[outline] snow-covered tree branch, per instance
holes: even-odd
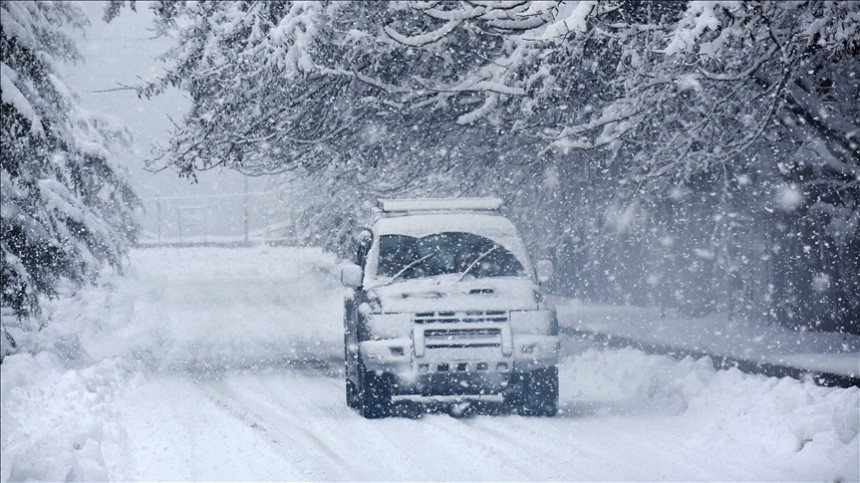
[[[124,170],[116,161],[116,149],[130,142],[130,134],[117,120],[88,112],[80,107],[76,98],[56,72],[57,62],[80,60],[73,42],[63,31],[64,26],[83,29],[87,19],[75,6],[60,2],[2,2],[2,47],[2,144],[0,148],[2,168],[2,298],[4,338],[10,340],[10,330],[38,326],[39,297],[56,295],[62,285],[74,286],[93,280],[99,269],[107,264],[120,267],[128,241],[133,239],[137,228],[132,211],[137,199],[127,183]]]
[[[294,182],[306,175],[344,202],[306,211],[335,233],[354,221],[362,201],[377,194],[455,194],[499,191],[520,204],[536,251],[554,252],[571,276],[559,285],[585,294],[638,293],[695,309],[728,308],[783,321],[802,319],[831,326],[859,325],[860,285],[857,172],[858,80],[858,4],[850,2],[638,2],[628,1],[316,3],[234,1],[154,4],[159,31],[175,37],[175,47],[164,55],[166,73],[143,86],[140,93],[153,96],[171,84],[188,92],[195,104],[154,168],[170,166],[187,175],[221,165],[250,174],[283,173]],[[826,293],[811,293],[812,278],[830,272],[835,280]],[[688,274],[662,286],[654,282],[675,269]],[[827,300],[809,310],[800,298]],[[783,264],[770,261],[800,250]],[[534,212],[548,213],[545,219],[528,218]],[[809,246],[831,247],[812,253]]]

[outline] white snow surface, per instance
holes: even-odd
[[[630,349],[607,349],[564,338],[560,378],[560,414],[554,418],[472,414],[460,418],[438,413],[367,421],[346,406],[342,376],[342,289],[338,283],[338,261],[317,249],[258,247],[254,248],[168,248],[134,250],[126,275],[107,274],[101,284],[46,305],[51,323],[22,342],[33,350],[5,357],[1,367],[2,446],[0,480],[89,481],[177,480],[200,481],[339,480],[538,481],[610,480],[615,481],[858,481],[860,390],[820,387],[808,382],[715,370],[708,358],[675,360]]]

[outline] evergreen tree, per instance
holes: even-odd
[[[74,287],[93,280],[104,265],[120,266],[129,240],[133,239],[137,229],[132,210],[137,201],[112,150],[130,143],[130,134],[114,120],[87,112],[57,73],[57,63],[81,60],[79,54],[64,28],[85,28],[87,18],[76,6],[62,2],[4,2],[0,8],[0,57],[2,72],[2,136],[0,140],[0,181],[2,185],[2,217],[0,221],[2,252],[2,298],[4,343],[14,343],[9,331],[38,328],[40,296],[56,296],[61,285]]]

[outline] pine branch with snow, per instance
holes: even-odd
[[[130,133],[116,120],[88,112],[80,107],[76,98],[57,73],[57,63],[81,59],[73,42],[63,31],[64,26],[84,29],[87,19],[77,7],[63,2],[2,2],[2,65],[2,144],[0,148],[2,168],[2,293],[4,349],[9,331],[38,328],[40,299],[93,280],[104,265],[120,267],[129,241],[133,239],[137,229],[132,210],[137,199],[127,182],[124,168],[117,163],[116,149],[130,143]]]

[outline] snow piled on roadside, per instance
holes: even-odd
[[[50,352],[41,352],[36,355],[18,354],[6,358],[2,365],[2,425],[0,431],[2,438],[2,481],[105,481],[121,479],[127,441],[125,431],[117,422],[117,410],[110,404],[117,393],[126,389],[133,377],[121,361],[114,359],[101,361],[79,369],[69,369],[60,357]]]
[[[633,348],[604,351],[590,350],[564,360],[560,368],[560,399],[566,410],[592,416],[653,415],[679,416],[691,429],[691,439],[698,444],[721,451],[731,451],[739,442],[757,440],[764,453],[775,453],[804,460],[812,478],[832,474],[834,481],[859,481],[860,471],[860,388],[832,388],[816,386],[813,382],[746,374],[736,369],[715,370],[709,356],[696,360],[688,357],[678,362],[666,356],[648,355]]]

